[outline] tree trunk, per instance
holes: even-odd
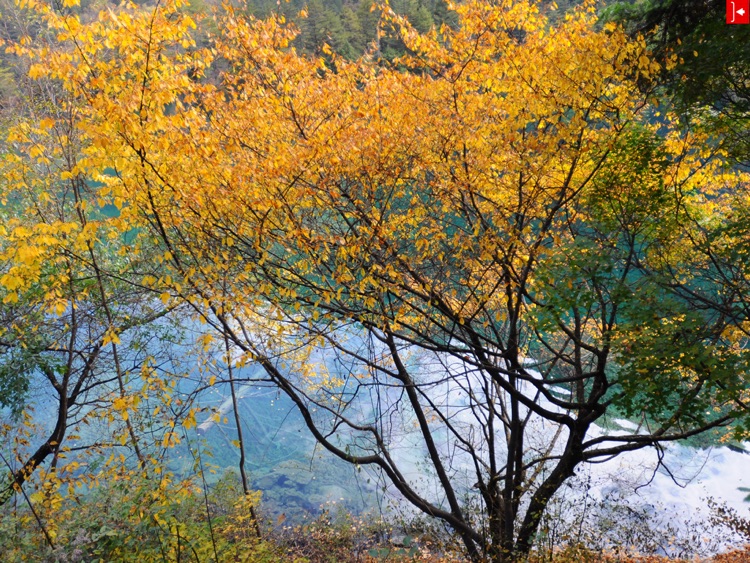
[[[514,556],[519,559],[525,558],[529,553],[543,515],[550,500],[566,480],[575,474],[575,469],[583,459],[582,445],[589,424],[583,427],[577,427],[571,430],[571,434],[567,442],[565,451],[557,465],[549,476],[533,494],[514,546]]]

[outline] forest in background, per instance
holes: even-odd
[[[662,2],[580,7],[513,2],[421,3],[317,2],[212,6],[196,2],[121,4],[20,2],[1,6],[5,51],[0,75],[3,139],[0,265],[0,402],[3,412],[1,543],[8,561],[207,561],[526,560],[627,560],[630,546],[596,528],[552,535],[549,508],[581,465],[686,439],[731,440],[740,447],[747,436],[750,215],[746,176],[750,87],[746,26],[725,26],[721,5]],[[240,405],[249,387],[269,389],[288,400],[320,448],[371,476],[388,496],[402,498],[423,515],[402,523],[326,509],[303,526],[264,516],[263,501],[253,489]],[[213,465],[196,429],[232,419],[237,470]],[[715,524],[750,538],[747,519],[716,505]],[[217,387],[226,399],[217,412],[200,400]],[[419,456],[420,473],[436,484],[426,488],[410,472],[413,461],[404,452]]]

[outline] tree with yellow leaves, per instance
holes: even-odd
[[[2,425],[3,443],[0,489],[0,506],[5,504],[47,463],[48,483],[67,475],[72,483],[86,462],[114,446],[143,471],[149,458],[162,458],[153,448],[144,449],[145,442],[161,441],[155,407],[169,398],[162,376],[168,360],[168,345],[154,343],[174,329],[168,318],[174,307],[165,305],[148,290],[129,283],[126,278],[149,271],[149,257],[120,218],[115,202],[102,200],[101,186],[81,173],[86,167],[82,139],[77,128],[78,112],[63,90],[53,81],[37,81],[37,89],[26,91],[25,104],[19,104],[11,115],[4,114],[3,169],[0,252],[0,404],[8,410]],[[147,424],[152,426],[148,439],[140,431]],[[179,415],[180,420],[190,410],[189,401]],[[151,360],[158,349],[159,364]]]
[[[471,560],[512,561],[529,554],[548,503],[581,465],[730,425],[741,435],[745,430],[747,313],[704,251],[733,198],[746,202],[744,180],[722,168],[722,142],[682,128],[636,85],[660,71],[641,40],[630,40],[614,25],[598,30],[590,3],[553,25],[529,2],[472,0],[455,8],[459,24],[420,33],[383,5],[383,33],[397,33],[410,52],[392,67],[367,56],[349,63],[328,52],[322,60],[300,55],[290,45],[295,33],[280,17],[258,22],[227,5],[220,16],[221,37],[199,49],[190,38],[195,24],[176,1],[106,10],[93,22],[41,8],[57,38],[49,44],[17,46],[18,52],[32,58],[31,75],[60,82],[77,114],[83,160],[75,173],[102,183],[96,195],[118,206],[122,227],[159,249],[159,272],[128,279],[159,294],[165,303],[186,304],[237,351],[236,364],[255,362],[296,406],[318,443],[343,460],[376,470],[394,491],[427,515],[441,520],[459,536]],[[592,430],[614,412],[638,422],[638,430],[610,435]],[[2,279],[7,290],[22,295],[37,272],[22,268]],[[417,461],[437,485],[425,488],[410,470]],[[220,59],[218,75],[205,76]]]

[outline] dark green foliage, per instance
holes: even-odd
[[[297,48],[310,53],[319,53],[323,44],[327,44],[334,52],[346,58],[352,59],[370,50],[388,61],[405,53],[405,48],[398,37],[388,35],[378,38],[379,12],[371,0],[356,0],[352,2],[341,2],[337,0],[311,0],[303,4],[297,0],[284,5],[271,6],[259,0],[249,6],[251,13],[259,18],[269,14],[276,8],[299,27],[300,34],[296,42]],[[434,26],[454,22],[455,14],[448,11],[445,0],[396,0],[390,4],[396,12],[405,15],[416,29],[422,32],[427,31]],[[303,8],[308,12],[306,17],[299,15]]]
[[[44,370],[54,370],[54,366],[50,365],[47,360],[34,351],[21,348],[5,350],[0,354],[0,406],[8,408],[14,418],[18,417],[25,406],[30,380],[34,373],[40,368]]]
[[[750,157],[750,46],[750,25],[729,25],[725,23],[725,2],[718,0],[643,0],[634,3],[620,2],[607,7],[603,18],[624,23],[633,36],[640,34],[646,35],[652,48],[663,62],[674,55],[678,64],[671,70],[665,71],[658,79],[672,95],[676,105],[687,119],[691,119],[698,108],[710,107],[708,122],[728,137],[727,147],[736,159],[746,163]]]
[[[586,197],[581,200],[580,213],[571,218],[569,228],[576,237],[565,253],[550,258],[540,273],[546,284],[541,288],[545,306],[536,311],[536,329],[544,332],[577,319],[612,318],[613,334],[602,336],[602,346],[611,346],[614,353],[607,365],[608,389],[604,403],[632,420],[642,420],[677,433],[692,427],[709,427],[727,415],[744,382],[737,374],[750,369],[750,353],[737,350],[737,344],[727,337],[727,325],[735,321],[722,312],[726,278],[732,259],[715,254],[712,261],[703,262],[702,254],[690,251],[678,257],[690,274],[676,279],[670,261],[676,258],[673,247],[690,214],[664,185],[664,171],[668,165],[661,139],[642,128],[634,128],[622,135]],[[740,251],[738,226],[720,228],[705,245],[734,254]],[[553,381],[569,379],[573,374],[561,363],[546,376]],[[733,240],[735,244],[718,244],[721,235]],[[534,358],[543,357],[544,350],[532,350]],[[591,390],[585,386],[577,392],[582,397]],[[574,387],[565,383],[562,387],[573,391]],[[747,313],[737,311],[736,319]],[[736,280],[746,279],[737,273]]]
[[[354,57],[355,53],[349,41],[349,34],[342,21],[340,10],[335,10],[335,4],[331,6],[325,6],[322,0],[311,0],[307,7],[307,17],[298,21],[301,31],[298,44],[304,51],[315,52],[320,49],[323,44],[327,44],[336,52],[346,57]]]

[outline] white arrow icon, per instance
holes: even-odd
[[[740,15],[743,18],[746,12],[744,8],[736,9],[735,8],[735,2],[730,2],[730,3],[732,7],[732,19],[730,23],[735,23],[736,15]]]

